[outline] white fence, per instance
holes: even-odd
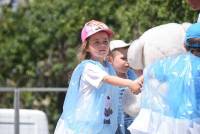
[[[14,134],[20,134],[20,128],[19,130],[20,122],[20,113],[18,112],[22,111],[20,109],[20,92],[64,92],[68,89],[66,88],[14,88],[4,87],[0,87],[0,92],[13,92],[14,96]]]

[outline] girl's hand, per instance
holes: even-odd
[[[133,81],[132,82],[129,87],[132,92],[132,93],[137,94],[139,94],[141,91],[141,89],[143,85],[143,79],[144,79],[142,75],[141,77],[140,77]]]
[[[103,78],[103,82],[104,81],[115,86],[117,86],[128,87],[134,94],[138,94],[142,91],[141,90],[143,83],[143,75],[138,78],[135,80],[134,81],[129,79],[125,79],[115,76],[107,75]]]

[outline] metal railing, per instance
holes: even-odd
[[[19,124],[20,124],[19,110],[20,108],[20,92],[64,92],[68,89],[66,88],[33,88],[35,87],[31,88],[20,88],[4,87],[0,87],[0,92],[13,92],[14,94],[14,111],[15,109],[14,116],[14,120],[15,128],[14,126],[15,131],[14,129],[15,134],[20,134]]]

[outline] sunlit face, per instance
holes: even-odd
[[[115,69],[118,74],[126,74],[128,70],[129,66],[129,65],[127,61],[127,53],[128,49],[126,48],[121,48],[117,50],[114,50],[114,52],[112,56],[110,62],[111,60],[111,63]]]
[[[109,37],[107,33],[105,32],[99,32],[93,35],[89,38],[89,45],[86,51],[90,53],[91,55],[91,59],[101,61],[99,62],[103,62],[106,58],[109,52]]]

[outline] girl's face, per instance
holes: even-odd
[[[85,50],[91,54],[91,59],[93,60],[97,60],[101,62],[103,62],[106,58],[109,52],[109,37],[106,32],[99,32],[93,35],[89,38],[89,45],[87,49]]]

